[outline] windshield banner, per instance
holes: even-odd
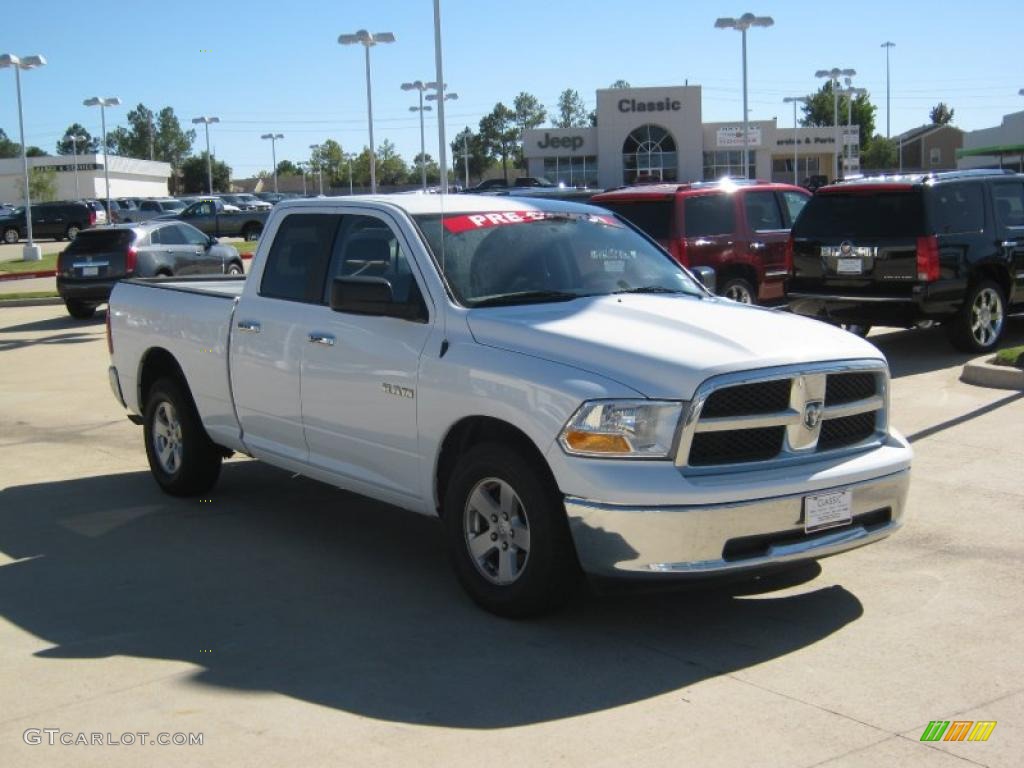
[[[444,218],[444,228],[450,233],[455,234],[475,230],[507,225],[527,223],[556,219],[584,221],[618,227],[623,226],[612,216],[571,213],[562,213],[531,210],[523,210],[457,215]]]

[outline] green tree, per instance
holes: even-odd
[[[84,137],[84,140],[77,142],[77,154],[88,154],[98,152],[100,142],[98,138],[94,138],[82,125],[76,122],[72,124],[67,128],[62,137],[56,144],[56,150],[58,155],[73,155],[73,149],[72,142],[69,137],[74,135]]]
[[[207,192],[207,155],[205,151],[200,154],[186,158],[181,165],[181,185],[185,193],[202,193]],[[213,187],[215,192],[228,192],[230,188],[231,169],[227,164],[214,158],[212,164]]]
[[[522,146],[523,137],[526,130],[535,128],[543,124],[547,117],[546,109],[535,96],[526,92],[520,92],[513,101],[514,120],[518,129],[520,145],[517,149],[515,163],[516,167],[525,168]]]
[[[310,164],[314,173],[322,166],[322,171],[325,182],[325,187],[333,187],[347,185],[347,165],[342,147],[338,142],[332,139],[327,139],[315,149],[311,151]]]
[[[816,92],[808,95],[809,102],[802,106],[803,116],[799,122],[804,126],[832,126],[834,113],[832,84],[829,80]],[[874,133],[876,107],[871,103],[869,94],[856,97],[852,102],[852,122],[859,127],[859,143],[861,147],[866,147]],[[839,125],[846,125],[848,98],[839,96]]]
[[[479,125],[479,135],[488,157],[501,161],[504,179],[508,184],[508,164],[517,149],[519,135],[519,131],[515,121],[515,113],[499,101],[492,111],[481,119]]]
[[[31,169],[29,175],[29,189],[31,198],[33,202],[42,202],[54,200],[57,192],[56,169],[51,167],[37,167]]]
[[[948,107],[945,103],[941,101],[931,109],[929,113],[929,117],[933,125],[944,125],[950,123],[953,119],[955,110]]]
[[[378,185],[397,185],[404,184],[409,174],[409,169],[403,158],[399,155],[395,146],[390,140],[385,139],[377,149],[376,173]]]
[[[467,126],[454,137],[451,144],[453,167],[456,176],[455,183],[464,183],[465,177],[466,160],[465,156],[468,149],[468,161],[470,177],[479,180],[485,171],[491,164],[486,147],[479,134],[474,134],[472,130]]]
[[[26,157],[43,157],[48,156],[48,153],[36,146],[29,145],[26,150]]]
[[[4,130],[0,128],[0,158],[14,158],[20,156],[20,144],[9,139]]]
[[[194,130],[183,130],[177,117],[172,107],[164,107],[159,113],[157,118],[156,139],[156,159],[170,164],[172,170],[171,179],[172,194],[177,194],[176,185],[179,171],[186,158],[190,155],[196,135]],[[227,175],[230,177],[230,168]]]
[[[429,153],[420,154],[418,152],[409,168],[405,183],[419,185],[421,181],[420,165],[421,159],[425,165],[427,184],[438,184],[440,181],[440,169],[438,163],[433,159]]]
[[[292,161],[286,159],[278,162],[276,172],[278,176],[298,176],[301,172],[298,166]]]
[[[627,89],[631,88],[630,83],[622,79],[618,79],[609,86],[610,89]]]
[[[558,98],[558,110],[557,117],[554,122],[554,126],[558,128],[564,128],[581,127],[589,125],[589,114],[579,93],[573,89],[565,89]]]
[[[860,166],[866,170],[891,170],[898,167],[897,144],[895,140],[886,138],[877,133],[862,151],[860,157]]]

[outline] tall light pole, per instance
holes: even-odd
[[[342,45],[360,44],[364,45],[369,137],[371,194],[376,194],[376,163],[373,130],[372,96],[370,66],[370,48],[378,44],[395,42],[395,34],[388,32],[383,32],[372,34],[362,28],[353,34],[343,34],[339,36],[338,43]]]
[[[753,27],[770,27],[775,23],[771,16],[758,17],[751,13],[746,13],[737,19],[730,17],[717,18],[714,27],[720,29],[735,29],[740,31],[742,36],[742,64],[743,120],[743,150],[742,154],[743,168],[743,178],[749,178],[749,128],[747,70],[747,30]]]
[[[296,164],[299,169],[302,176],[303,192],[303,197],[308,197],[306,179],[307,163],[303,162],[300,162]]]
[[[469,157],[470,157],[468,149],[468,132],[463,135],[464,141],[463,154],[465,169],[465,189],[469,190]]]
[[[83,105],[88,106],[100,106],[101,118],[102,138],[104,153],[104,167],[105,183],[108,223],[113,224],[112,216],[109,177],[109,166],[107,137],[105,123],[105,108],[120,105],[121,103],[120,99],[116,97],[98,98],[100,97],[93,97],[83,101]]]
[[[838,130],[838,93],[839,81],[841,77],[852,77],[856,75],[856,71],[851,68],[843,69],[837,68],[833,68],[829,70],[816,70],[815,77],[829,79],[833,97],[834,106],[833,133],[835,152],[833,163],[833,180],[837,179],[839,175],[839,160],[840,142]]]
[[[352,164],[355,157],[354,153],[343,153],[342,159],[347,162],[348,170],[349,194],[353,196],[353,168]]]
[[[204,116],[191,119],[193,124],[203,124],[205,129],[207,161],[208,193],[211,197],[213,193],[212,170],[212,157],[210,149],[209,129],[209,125],[215,123],[219,123],[219,117]]]
[[[843,140],[844,176],[852,156],[852,147],[848,150],[848,144],[849,130],[852,125],[852,102],[854,98],[867,95],[867,90],[863,88],[852,87],[851,78],[848,77],[844,79],[847,87],[839,91],[840,94],[846,96],[848,110],[846,129]]]
[[[793,103],[793,169],[794,185],[798,185],[798,137],[797,104],[806,104],[810,100],[805,96],[798,96],[796,97],[784,97],[783,103]]]
[[[887,41],[881,44],[881,47],[885,49],[886,55],[886,126],[887,130],[886,135],[887,139],[891,138],[891,100],[890,77],[890,51],[895,46],[895,42]]]
[[[318,172],[319,184],[319,195],[323,197],[323,181],[322,170],[323,164],[322,149],[321,145],[313,144],[308,147],[315,152],[316,162]]]
[[[276,157],[276,141],[284,138],[284,135],[280,133],[269,133],[261,135],[261,139],[267,140],[271,140],[272,150],[273,171],[274,185],[274,192],[278,194],[278,175]]]
[[[75,180],[76,200],[81,198],[80,192],[78,166],[77,163],[77,141],[86,141],[86,137],[82,135],[70,134],[66,137],[72,142],[73,158],[74,176]]]
[[[458,94],[453,92],[449,93],[444,93],[443,98],[439,95],[448,87],[445,83],[440,89],[437,82],[427,83],[427,87],[435,90],[435,93],[428,94],[425,98],[429,101],[436,102],[438,106],[439,135],[441,143],[445,141],[444,110],[444,102],[455,100],[459,98]],[[447,171],[445,166],[445,170],[441,171],[441,187],[442,193],[447,193],[448,189]],[[448,147],[444,147],[445,152]]]
[[[429,106],[423,106],[423,93],[426,88],[425,84],[419,80],[401,84],[401,89],[406,91],[415,90],[418,92],[419,102],[419,107],[413,106],[409,107],[409,111],[419,113],[420,132],[421,144],[420,160],[421,178],[421,188],[425,193],[427,186],[425,156],[424,112],[433,109]]]
[[[40,55],[21,57],[11,54],[2,54],[0,58],[0,68],[12,67],[15,73],[22,161],[23,169],[26,218],[27,242],[23,249],[23,261],[34,261],[41,260],[41,249],[34,244],[33,238],[29,175],[24,131],[23,114],[20,80],[20,71],[46,66],[46,58]]]
[[[444,98],[438,102],[438,129],[439,139],[438,156],[441,190],[442,195],[448,193],[447,151],[445,129],[445,115]],[[434,0],[433,5],[435,56],[435,83],[440,85],[439,91],[443,91],[444,78],[442,48],[440,0]]]

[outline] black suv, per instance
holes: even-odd
[[[803,209],[792,229],[793,274],[786,288],[792,311],[854,327],[865,333],[873,325],[911,327],[938,322],[945,326],[953,346],[967,352],[985,352],[996,346],[1003,331],[1008,310],[1024,304],[1024,175],[1001,171],[959,171],[926,175],[865,178],[822,188]]]
[[[32,209],[33,238],[51,237],[57,240],[65,239],[73,240],[79,231],[106,222],[106,215],[99,203],[92,201],[33,202]],[[13,244],[27,236],[25,210],[22,205],[8,214],[0,216],[0,235],[6,243]]]

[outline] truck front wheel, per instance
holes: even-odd
[[[263,228],[254,224],[246,225],[246,226],[243,230],[242,234],[245,241],[249,242],[258,240]]]
[[[170,378],[162,378],[152,386],[147,401],[144,418],[145,447],[152,474],[163,491],[173,496],[190,496],[211,490],[219,475],[222,461],[221,453],[207,436],[192,402],[179,382]]]
[[[449,552],[457,578],[473,600],[490,612],[506,617],[521,617],[542,613],[558,607],[570,596],[579,572],[560,494],[543,470],[524,458],[520,453],[496,442],[477,446],[460,458],[452,474],[444,500],[444,518]]]

